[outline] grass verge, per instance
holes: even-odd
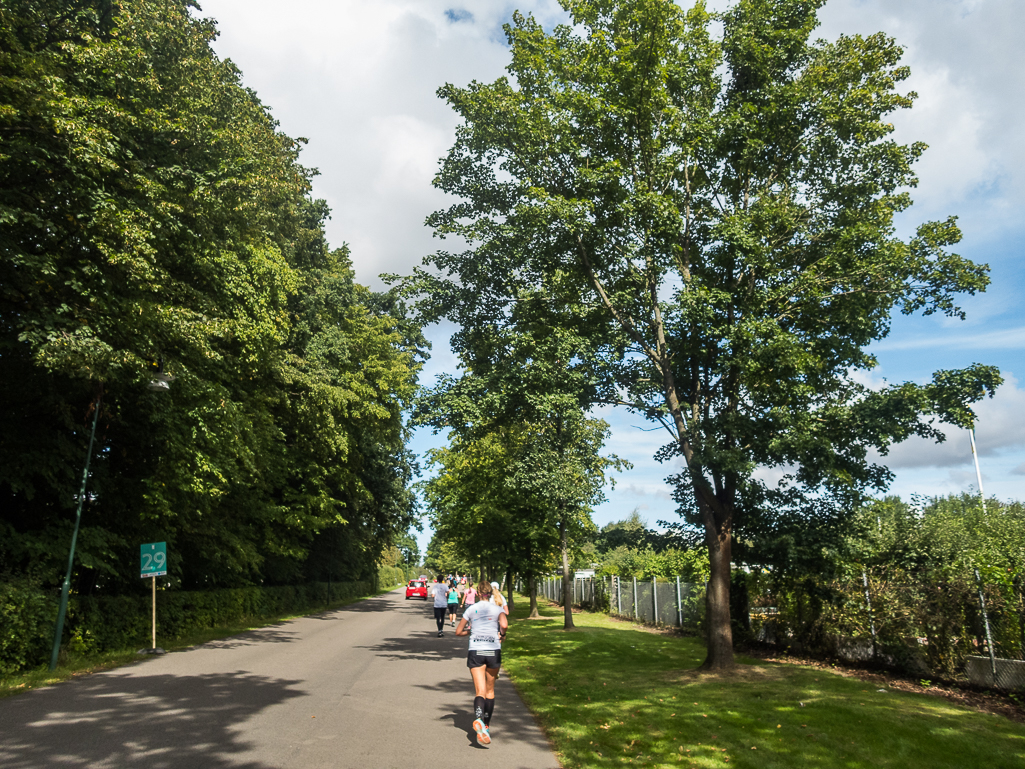
[[[565,768],[621,766],[768,769],[815,767],[918,769],[1008,769],[1025,766],[1025,727],[999,716],[971,711],[938,698],[874,687],[824,670],[741,658],[736,672],[722,676],[695,670],[705,656],[700,640],[657,633],[601,614],[575,613],[576,631],[563,632],[560,607],[542,607],[543,620],[526,620],[527,600],[517,602],[514,624],[504,645],[503,663],[524,700],[541,723]]]
[[[130,649],[82,654],[62,651],[57,668],[51,672],[47,664],[18,674],[0,677],[0,699],[40,687],[105,670],[141,661],[144,657],[137,654],[139,646],[135,646]],[[209,628],[196,631],[179,638],[165,638],[157,634],[157,646],[171,652],[185,649],[299,617],[339,608],[346,605],[394,590],[397,586],[380,589],[377,593],[333,602],[318,609],[302,613],[268,617],[253,617],[244,623]]]

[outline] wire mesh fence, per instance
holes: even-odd
[[[608,577],[584,577],[571,580],[572,604],[648,623],[677,627],[696,631],[703,617],[704,586],[682,581],[679,577],[669,581],[641,580],[612,576]],[[538,581],[538,593],[554,602],[562,603],[563,585],[562,576],[551,576]]]
[[[970,570],[960,573],[914,573],[891,567],[880,567],[832,580],[805,578],[790,584],[770,584],[752,595],[750,626],[753,638],[782,647],[834,656],[847,661],[881,665],[916,676],[968,682],[980,686],[1014,690],[1025,690],[1025,593],[1020,580],[985,577]]]
[[[1025,691],[1025,580],[997,575],[914,573],[891,567],[877,567],[830,580],[810,576],[789,583],[751,577],[748,584],[751,607],[747,617],[734,617],[739,627],[745,624],[752,639],[799,652],[839,658],[849,662],[884,666],[913,676],[967,682],[976,686]],[[571,603],[638,621],[699,632],[704,618],[704,586],[675,579],[657,581],[613,576],[576,578],[570,581]],[[555,575],[538,580],[538,594],[556,603],[563,603],[563,577]]]

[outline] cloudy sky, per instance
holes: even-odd
[[[333,244],[350,243],[359,281],[378,287],[380,272],[407,273],[437,246],[423,222],[428,213],[448,203],[429,183],[454,136],[455,116],[434,94],[441,84],[492,80],[501,75],[509,57],[501,27],[516,8],[550,26],[565,17],[555,0],[289,0],[202,0],[202,13],[217,20],[221,34],[214,48],[241,68],[245,81],[270,107],[286,133],[309,138],[303,162],[320,170],[314,193],[328,200],[334,213],[327,232]],[[875,346],[881,366],[870,375],[874,381],[927,381],[933,371],[980,362],[999,366],[1007,380],[994,399],[979,406],[977,432],[985,491],[1002,499],[1025,499],[1025,221],[1021,214],[1025,200],[1025,67],[1020,58],[1019,34],[1025,27],[1025,4],[1018,0],[830,0],[821,14],[820,36],[883,31],[898,38],[913,74],[906,86],[920,95],[914,110],[895,116],[899,140],[922,140],[931,146],[918,167],[920,178],[913,208],[900,222],[908,232],[923,220],[958,215],[964,236],[959,253],[991,266],[992,287],[983,295],[965,300],[968,321],[915,317],[897,319],[890,337]],[[614,436],[608,448],[635,463],[594,517],[600,525],[623,517],[636,507],[650,523],[675,517],[664,477],[674,469],[651,460],[663,437],[638,419],[609,411]],[[900,494],[943,494],[977,487],[967,434],[953,430],[943,445],[909,440],[884,458],[896,475],[893,491]],[[455,366],[446,344],[451,329],[431,329],[435,350],[423,381]],[[440,440],[420,433],[414,445],[420,452]]]

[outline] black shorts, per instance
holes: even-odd
[[[445,607],[434,606],[434,618],[444,620],[447,615],[447,611]]]
[[[469,669],[485,666],[490,669],[499,669],[501,666],[501,649],[490,651],[478,651],[472,650],[468,651],[467,666]]]
[[[453,615],[458,613],[458,609],[459,605],[458,603],[448,603],[448,613]]]

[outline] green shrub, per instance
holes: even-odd
[[[413,567],[405,567],[400,565],[392,566],[387,566],[381,565],[378,571],[378,584],[380,588],[387,588],[404,584],[410,579],[419,574],[419,570]]]
[[[58,601],[56,596],[49,595],[38,586],[25,579],[0,582],[0,675],[13,673],[39,663],[46,658],[51,648],[53,630],[56,619]]]

